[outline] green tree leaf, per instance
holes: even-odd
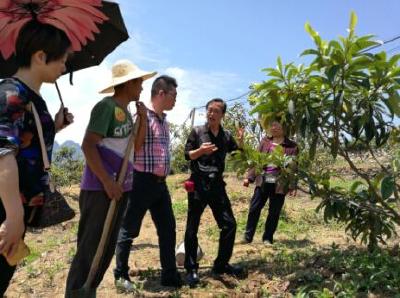
[[[355,181],[354,181],[350,187],[350,192],[357,193],[355,192],[359,192],[358,191],[361,186],[366,187],[364,183],[362,181],[358,180],[357,180]]]
[[[357,24],[357,14],[356,16],[355,12],[351,12],[350,22],[349,27],[350,32],[350,36],[352,36],[354,32],[355,28]]]
[[[306,49],[308,50],[304,50],[300,55],[300,56],[311,55],[318,55],[320,54],[317,50],[313,49]]]
[[[374,164],[377,172],[372,175],[359,168],[352,158],[352,153],[356,151],[369,150],[373,151],[388,144],[389,136],[394,135],[393,128],[397,125],[400,114],[400,69],[398,65],[400,55],[389,56],[385,51],[372,54],[363,52],[369,47],[378,44],[371,35],[357,36],[354,31],[357,24],[357,15],[353,12],[350,17],[349,36],[325,42],[309,23],[305,23],[305,29],[314,41],[315,47],[303,51],[302,55],[313,55],[312,60],[307,64],[296,67],[291,63],[285,65],[278,59],[278,67],[267,71],[268,79],[254,96],[253,101],[258,109],[261,120],[266,123],[279,114],[290,126],[290,131],[294,132],[305,145],[304,157],[298,167],[301,178],[310,188],[313,197],[320,197],[322,201],[318,208],[324,212],[325,220],[336,219],[346,224],[346,230],[353,238],[374,247],[379,241],[383,242],[394,233],[394,224],[400,223],[400,211],[389,204],[384,204],[380,199],[389,197],[398,186],[388,176],[388,171],[398,174],[400,170],[400,158],[395,158],[384,170],[378,163]],[[319,153],[324,150],[329,153],[329,158],[334,159],[338,156],[347,160],[354,176],[358,176],[350,187],[331,187],[329,165],[320,164]],[[282,162],[282,158],[273,153],[270,160],[276,163]],[[255,164],[263,159],[254,155]],[[400,136],[392,140],[398,139],[396,144],[400,143]],[[291,172],[285,169],[281,172]]]
[[[388,97],[387,102],[386,101],[388,107],[396,116],[400,116],[400,97],[397,91],[393,91],[393,93]]]
[[[383,178],[381,182],[381,194],[383,199],[386,200],[392,195],[395,189],[395,182],[393,176],[387,176]]]

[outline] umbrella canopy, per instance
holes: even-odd
[[[113,51],[118,45],[127,40],[129,36],[122,17],[118,4],[107,1],[102,1],[103,5],[100,9],[109,19],[98,26],[100,33],[95,36],[95,41],[89,41],[87,45],[80,51],[73,54],[71,58],[67,62],[67,72],[75,71],[97,65],[99,65],[107,55]]]
[[[107,17],[101,23],[97,25],[98,29],[94,34],[94,38],[87,38],[86,42],[81,44],[81,49],[74,52],[70,59],[66,62],[67,73],[97,65],[101,63],[106,56],[110,53],[121,43],[128,39],[128,33],[123,20],[118,4],[110,1],[101,1],[102,5],[96,8]],[[12,76],[17,70],[15,55],[10,56],[10,58],[6,59],[0,54],[0,79]]]

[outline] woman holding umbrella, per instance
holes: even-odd
[[[12,257],[25,230],[24,219],[23,200],[31,205],[42,200],[40,196],[46,186],[48,180],[43,164],[39,141],[33,119],[33,113],[27,109],[30,103],[34,104],[41,120],[48,155],[51,156],[55,133],[64,127],[66,122],[71,123],[73,118],[70,113],[65,114],[62,105],[53,121],[47,109],[46,104],[40,94],[40,88],[43,82],[52,83],[65,71],[65,63],[70,45],[68,38],[62,31],[51,26],[32,21],[25,25],[17,41],[16,53],[19,67],[17,73],[11,78],[3,80],[0,84],[0,195],[1,199],[0,212],[0,252],[4,254],[0,257],[0,269],[2,273],[0,279],[0,296],[4,293],[16,266],[10,266],[5,259],[4,255]]]
[[[37,0],[33,1],[12,1],[4,0],[0,5],[0,52],[5,60],[11,57],[16,61],[18,69],[14,75],[0,82],[0,262],[0,296],[3,296],[15,270],[15,266],[10,265],[6,259],[14,255],[24,233],[27,216],[24,212],[27,206],[36,206],[43,203],[42,193],[48,186],[48,175],[44,168],[38,134],[32,111],[32,105],[36,108],[43,130],[43,134],[48,156],[51,157],[55,134],[73,121],[73,117],[63,105],[55,116],[54,122],[48,111],[46,103],[39,93],[42,83],[54,83],[66,70],[65,64],[70,50],[77,50],[77,35],[79,43],[85,42],[86,37],[78,34],[71,38],[71,28],[65,25],[61,26],[59,19],[65,19],[65,10],[61,13],[52,14],[52,1]],[[38,14],[42,7],[47,7],[42,15]],[[29,14],[20,13],[25,9]],[[85,5],[90,6],[87,0]]]

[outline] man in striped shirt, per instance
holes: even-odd
[[[161,270],[161,284],[164,286],[181,287],[181,279],[176,267],[175,255],[176,233],[176,225],[169,192],[166,182],[166,176],[170,173],[169,128],[164,111],[169,111],[174,107],[177,94],[177,84],[174,78],[167,76],[160,76],[153,82],[151,93],[151,103],[147,111],[146,119],[141,118],[146,124],[139,130],[137,138],[145,140],[136,147],[135,151],[132,194],[129,199],[127,208],[119,234],[116,251],[116,267],[114,271],[115,279],[120,282],[116,289],[123,291],[130,291],[135,289],[130,282],[128,273],[129,269],[128,262],[132,242],[139,234],[143,218],[147,210],[149,210],[156,228],[159,239]]]

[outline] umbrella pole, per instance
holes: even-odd
[[[105,246],[108,239],[110,235],[110,231],[113,225],[113,220],[118,206],[116,200],[111,200],[111,201],[104,224],[102,233],[100,241],[97,248],[96,253],[93,259],[88,276],[84,285],[83,288],[89,290],[94,279],[97,273],[101,260],[103,256]],[[139,127],[140,118],[137,117],[130,137],[124,158],[120,172],[118,178],[118,184],[122,185],[124,181],[127,169],[129,158],[130,153],[134,144],[136,135]]]
[[[62,97],[57,81],[56,80],[55,84],[58,95],[60,101],[62,106],[64,107],[64,103]]]

